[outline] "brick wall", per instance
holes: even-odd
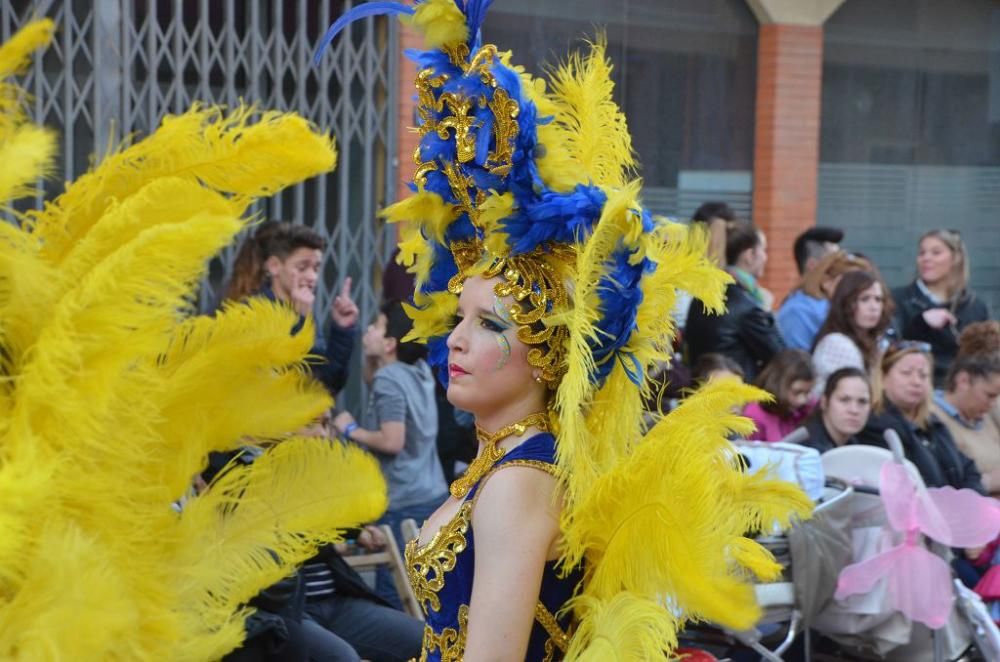
[[[774,292],[778,303],[798,283],[798,276],[792,253],[793,240],[799,233],[816,223],[823,33],[822,27],[784,24],[762,24],[759,31],[755,134],[753,220],[766,234],[769,242],[769,260],[763,284]]]
[[[410,194],[407,185],[412,179],[415,167],[413,155],[419,143],[418,136],[413,130],[415,123],[415,91],[416,65],[403,54],[406,49],[423,49],[422,36],[414,29],[405,25],[400,25],[399,30],[398,77],[397,81],[399,106],[397,112],[397,125],[398,129],[397,152],[399,181],[397,183],[397,201]]]

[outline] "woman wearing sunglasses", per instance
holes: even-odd
[[[980,475],[972,460],[959,451],[949,430],[931,411],[933,393],[931,380],[932,364],[931,347],[925,342],[903,341],[889,347],[880,360],[882,392],[876,391],[873,415],[860,435],[860,441],[866,444],[885,447],[884,432],[889,429],[894,429],[901,439],[906,458],[914,464],[928,487],[950,486],[956,488],[969,488],[984,494]]]
[[[895,290],[892,295],[897,305],[896,319],[900,337],[922,341],[930,344],[933,352],[933,382],[940,387],[944,383],[948,370],[958,351],[958,335],[968,324],[989,319],[989,312],[985,302],[968,289],[969,273],[969,262],[966,248],[958,231],[936,229],[925,233],[919,240],[917,259],[917,277],[911,284]]]

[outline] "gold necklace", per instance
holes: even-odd
[[[514,423],[503,427],[494,433],[489,434],[477,426],[477,439],[484,444],[483,450],[471,463],[463,476],[455,480],[450,486],[450,494],[456,498],[464,498],[471,489],[506,453],[506,449],[498,446],[499,442],[513,435],[519,436],[524,434],[528,428],[534,427],[543,432],[549,432],[549,414],[545,412],[536,412]]]

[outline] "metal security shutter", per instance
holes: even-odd
[[[56,177],[44,184],[50,194],[58,193],[62,180],[74,178],[87,169],[91,153],[100,154],[126,137],[146,135],[166,114],[182,112],[196,101],[234,105],[243,100],[269,109],[295,110],[336,136],[339,155],[337,170],[288,190],[257,205],[258,215],[308,224],[329,239],[317,310],[326,312],[344,276],[354,276],[354,295],[366,320],[377,310],[381,271],[393,247],[393,238],[375,218],[378,210],[393,199],[396,179],[395,154],[395,71],[398,48],[396,22],[371,18],[351,25],[315,67],[310,58],[321,33],[351,4],[338,0],[102,0],[96,2],[39,0],[35,2],[17,0],[0,4],[0,37],[6,39],[27,21],[39,16],[50,16],[59,27],[54,44],[35,63],[23,83],[33,99],[31,109],[34,120],[59,130],[62,142]],[[218,300],[236,250],[232,247],[213,263],[201,293],[201,305],[207,310]],[[355,385],[350,395],[361,397]]]

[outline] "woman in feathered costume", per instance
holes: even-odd
[[[371,2],[342,17],[327,33],[324,47],[349,20],[375,13],[400,13],[423,31],[427,50],[415,53],[420,142],[412,196],[385,210],[389,221],[406,221],[400,248],[416,277],[412,337],[424,340],[451,402],[477,416],[480,454],[407,550],[410,578],[427,616],[423,657],[430,660],[659,660],[677,647],[676,632],[688,620],[706,619],[735,628],[749,628],[758,616],[747,574],[773,578],[779,568],[767,552],[743,534],[809,512],[809,501],[794,487],[743,473],[726,438],[733,431],[750,432],[750,422],[731,413],[734,405],[761,396],[755,389],[732,382],[711,383],[649,429],[643,429],[642,401],[648,393],[647,368],[669,356],[673,326],[669,314],[680,287],[719,311],[727,276],[706,261],[705,238],[653,217],[641,207],[631,144],[624,117],[614,102],[603,39],[552,72],[548,85],[510,64],[511,56],[481,42],[479,29],[490,0],[426,0],[413,6]]]
[[[312,338],[311,321],[298,335],[289,333],[298,320],[293,310],[264,300],[228,307],[213,318],[192,317],[195,290],[213,256],[245,226],[241,218],[251,201],[334,167],[333,143],[296,115],[265,113],[252,125],[253,111],[197,108],[166,120],[155,134],[108,157],[43,209],[18,215],[17,224],[0,223],[0,658],[31,660],[217,660],[242,642],[249,598],[288,574],[321,544],[338,539],[338,529],[376,518],[385,507],[385,493],[377,465],[361,453],[314,439],[285,437],[330,407],[329,395],[301,369]],[[53,134],[26,121],[21,90],[5,80],[25,67],[30,53],[51,40],[51,21],[31,23],[0,50],[0,203],[28,193],[56,150]],[[234,449],[245,439],[283,439],[250,467],[234,468],[178,511],[174,507],[212,452]]]

